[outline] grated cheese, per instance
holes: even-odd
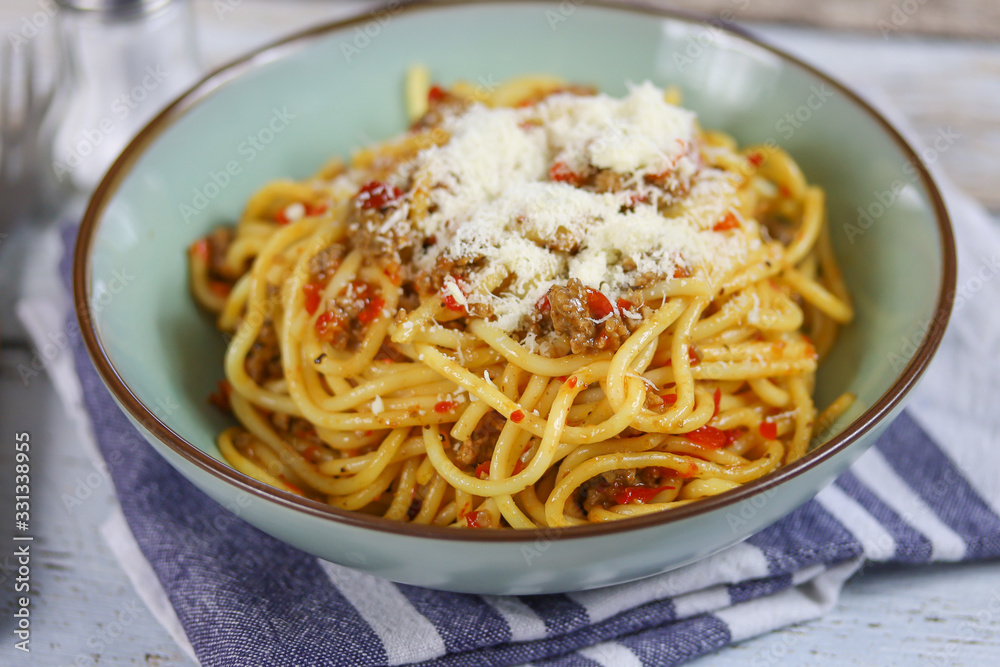
[[[284,215],[289,222],[294,222],[304,218],[306,211],[305,206],[300,202],[289,204],[284,210]]]
[[[405,168],[416,182],[429,184],[429,214],[415,224],[424,237],[434,236],[437,243],[415,251],[416,268],[430,271],[439,259],[481,258],[482,268],[468,278],[473,292],[465,291],[450,277],[442,289],[459,304],[484,303],[491,306],[497,328],[516,331],[550,287],[574,278],[604,293],[614,304],[637,276],[647,273],[669,276],[681,265],[711,283],[744,258],[750,248],[744,227],[720,234],[711,228],[735,206],[736,176],[701,164],[694,113],[665,102],[664,92],[647,82],[633,87],[624,98],[556,94],[528,108],[489,108],[475,103],[463,114],[448,117],[442,125],[452,138],[448,143],[423,149]],[[595,193],[550,178],[550,169],[559,162],[578,172],[594,168],[612,170],[620,179],[620,192]],[[410,225],[406,202],[382,226]],[[666,187],[657,187],[644,177],[666,179]],[[622,263],[628,257],[636,268],[627,272]],[[490,292],[503,282],[503,293]]]
[[[682,157],[686,147],[692,143],[695,135],[695,117],[692,112],[667,103],[663,91],[647,82],[633,88],[628,96],[618,99],[603,95],[588,97],[565,95],[552,96],[539,105],[538,112],[549,133],[551,145],[556,149],[555,159],[576,168],[590,164],[599,168],[607,168],[619,173],[662,173]]]
[[[452,297],[459,304],[464,306],[468,304],[468,299],[462,291],[457,282],[453,276],[448,276],[445,280],[442,288],[444,292]]]

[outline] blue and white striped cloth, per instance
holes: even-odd
[[[125,518],[107,525],[106,536],[154,611],[203,665],[425,665],[670,666],[770,630],[817,617],[835,604],[843,582],[868,562],[922,563],[1000,557],[1000,421],[992,407],[1000,393],[1000,287],[997,231],[979,205],[953,193],[949,203],[959,231],[961,270],[953,326],[909,409],[851,470],[799,510],[742,544],[671,573],[607,589],[562,595],[502,597],[446,593],[389,582],[314,558],[249,526],[199,492],[162,460],[131,427],[101,384],[78,339],[74,344],[79,396],[113,478]]]
[[[47,367],[70,413],[79,420],[81,441],[96,440],[114,481],[122,509],[105,526],[104,535],[149,608],[183,648],[204,665],[351,666],[419,664],[461,666],[528,664],[540,666],[602,665],[615,667],[672,665],[762,633],[819,616],[835,604],[843,581],[870,562],[924,563],[1000,557],[1000,414],[995,410],[1000,387],[1000,234],[981,206],[954,191],[939,174],[956,228],[959,252],[958,296],[949,332],[907,411],[851,470],[799,510],[740,545],[671,573],[607,589],[567,595],[498,597],[452,594],[395,584],[316,559],[250,527],[195,489],[152,450],[113,404],[76,336],[73,360],[60,356]],[[46,332],[62,328],[67,299],[56,287],[37,290],[18,305],[21,319],[43,347]],[[67,230],[62,243],[72,248],[73,230]],[[69,262],[65,257],[61,275],[68,282]],[[900,340],[900,355],[907,356],[908,341]]]

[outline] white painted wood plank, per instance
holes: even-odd
[[[19,365],[31,361],[27,352],[4,350],[0,358],[0,467],[0,510],[0,565],[10,551],[13,511],[10,481],[13,477],[13,433],[27,430],[31,444],[31,501],[30,534],[35,537],[31,567],[32,632],[30,657],[14,649],[9,627],[0,640],[0,665],[102,665],[116,667],[139,665],[192,665],[153,618],[104,544],[98,529],[114,502],[110,487],[78,445],[71,426],[48,379],[43,375],[25,385],[17,371]],[[5,605],[0,614],[9,619],[6,607],[13,593],[11,572],[5,568],[0,575],[0,604]],[[68,509],[62,495],[79,495],[81,502]]]
[[[714,14],[730,11],[741,21],[779,21],[792,24],[816,26],[828,29],[850,29],[878,35],[925,34],[988,38],[1000,35],[1000,6],[993,0],[951,0],[947,2],[929,2],[925,0],[825,0],[821,2],[804,2],[800,0],[670,0],[671,5],[703,13]]]
[[[692,662],[693,667],[733,667],[751,665],[947,665],[960,667],[995,664],[1000,651],[1000,569],[995,562],[943,566],[873,568],[848,582],[836,607],[819,619],[747,641]]]
[[[0,434],[26,427],[39,447],[34,517],[39,539],[35,575],[38,589],[33,610],[35,651],[29,663],[5,639],[0,642],[0,664],[72,664],[131,665],[192,665],[144,609],[131,619],[135,593],[99,536],[98,527],[113,503],[108,484],[99,484],[84,504],[69,513],[59,498],[95,471],[88,457],[74,446],[74,437],[46,380],[38,380],[24,388],[15,370],[26,358],[23,352],[5,350],[0,358]],[[992,664],[1000,653],[1000,569],[994,564],[872,569],[849,582],[836,609],[816,621],[751,640],[702,660],[699,664],[914,664],[934,659],[941,664],[964,666]],[[878,36],[769,25],[752,26],[776,43],[795,52],[852,85],[882,87],[926,140],[948,124],[957,127],[963,138],[940,158],[945,171],[962,187],[1000,212],[1000,163],[995,156],[1000,153],[1000,45],[893,35],[885,40]],[[196,1],[204,55],[210,64],[217,64],[245,50],[342,12],[348,3],[244,0],[230,13],[217,15],[211,0]],[[0,35],[5,36],[42,8],[39,0],[5,0],[0,5]],[[10,474],[10,457],[7,448],[0,448],[0,475]],[[4,310],[0,330],[9,331],[9,311]],[[0,497],[0,517],[10,509]]]
[[[925,143],[932,144],[941,132],[950,128],[960,136],[954,143],[935,158],[956,184],[995,212],[1000,212],[1000,160],[996,159],[1000,151],[1000,43],[972,43],[955,40],[916,39],[911,37],[893,37],[888,40],[847,33],[769,25],[749,26],[770,41],[833,75],[849,86],[866,89],[877,88],[903,113]]]

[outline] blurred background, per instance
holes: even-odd
[[[7,546],[0,546],[0,665],[193,665],[144,606],[106,545],[100,529],[116,499],[99,460],[78,446],[74,421],[55,394],[47,372],[52,359],[67,353],[66,332],[53,334],[41,349],[28,340],[21,304],[29,299],[50,301],[55,318],[66,304],[53,273],[62,248],[52,229],[78,219],[93,188],[114,156],[161,107],[204,73],[254,48],[317,23],[373,11],[377,4],[359,0],[63,0],[64,8],[54,0],[1,0],[0,5],[0,438],[0,544],[7,544],[7,517],[12,516],[13,432],[29,431],[34,444],[32,517],[36,543],[33,563],[32,654],[14,651],[10,619],[13,567]],[[704,14],[708,23],[737,23],[827,72],[898,115],[925,147],[924,159],[985,205],[1000,222],[1000,1],[984,0],[678,0],[656,3]],[[708,660],[713,664],[737,664],[762,655],[766,664],[870,664],[891,645],[894,659],[906,664],[937,655],[948,665],[993,664],[1000,651],[1000,635],[970,628],[967,610],[990,602],[981,583],[995,565],[973,564],[894,570],[869,570],[848,584],[838,608],[816,622],[758,638]]]

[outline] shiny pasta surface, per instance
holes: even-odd
[[[397,175],[418,156],[450,143],[447,116],[475,106],[526,109],[557,95],[593,95],[589,88],[544,77],[514,78],[488,94],[465,82],[432,87],[428,72],[413,68],[404,93],[413,124],[403,135],[357,151],[348,162],[333,160],[310,180],[272,182],[252,197],[236,226],[218,229],[189,248],[192,295],[231,337],[224,363],[225,379],[212,400],[240,423],[219,434],[219,450],[234,468],[267,484],[344,508],[410,522],[470,528],[537,528],[609,521],[673,508],[733,489],[803,456],[815,434],[848,408],[853,398],[844,394],[819,414],[812,399],[817,364],[854,313],[829,241],[823,190],[809,183],[789,154],[770,146],[740,147],[725,133],[697,129],[690,155],[733,182],[719,218],[700,222],[708,234],[737,235],[744,247],[738,261],[720,274],[697,264],[637,280],[625,297],[608,298],[597,285],[552,284],[523,325],[507,331],[472,298],[477,289],[500,295],[510,282],[503,272],[469,274],[474,257],[428,269],[411,261],[407,243],[422,251],[443,240],[430,235],[398,237],[385,221],[406,206],[404,218],[415,231],[433,208],[426,181]],[[618,182],[595,170],[574,172],[553,164],[549,179],[590,191]],[[694,215],[680,195],[656,209],[663,217]],[[578,309],[576,319],[564,317],[563,303]],[[677,92],[666,90],[667,102],[679,104]],[[552,252],[574,253],[568,244]]]

